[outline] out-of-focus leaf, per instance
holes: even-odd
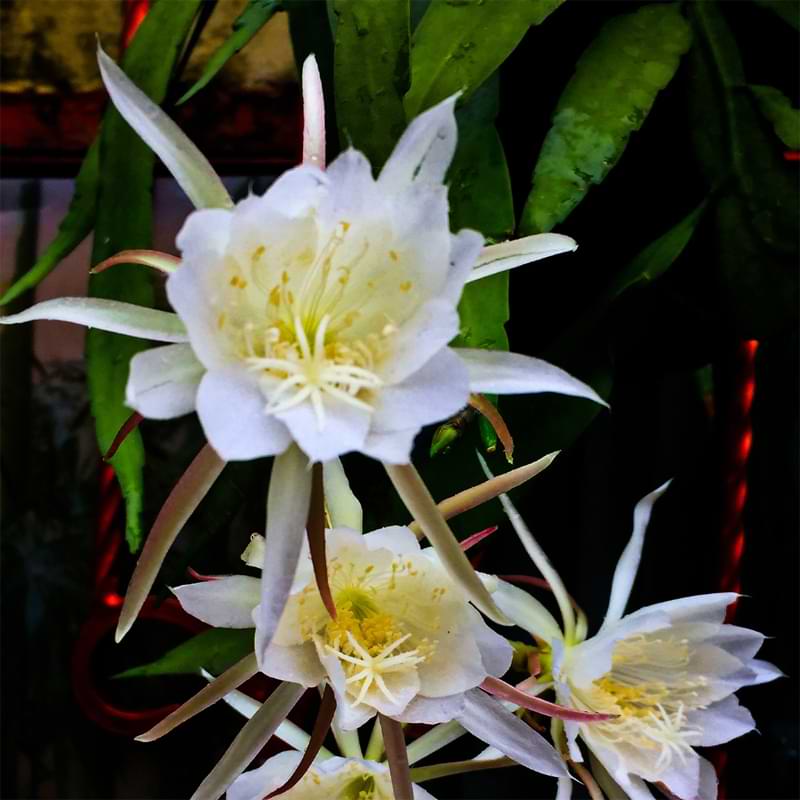
[[[793,107],[789,98],[776,88],[767,86],[750,85],[750,89],[755,95],[762,112],[772,124],[776,134],[787,147],[794,150],[800,149],[800,109]]]
[[[659,92],[670,82],[691,42],[691,29],[680,13],[678,4],[647,4],[636,12],[616,17],[606,24],[578,61],[573,75],[560,98],[534,170],[533,185],[520,222],[522,234],[546,232],[564,220],[583,198],[592,184],[599,184],[622,156],[631,133],[639,129],[646,118]]]
[[[708,199],[704,199],[697,207],[670,229],[639,252],[614,278],[604,297],[611,300],[633,285],[649,283],[665,272],[677,259],[682,253],[694,234],[696,228],[708,205]]]
[[[691,127],[699,160],[712,185],[725,192],[716,207],[716,284],[724,308],[742,336],[758,339],[792,324],[796,318],[798,218],[798,199],[793,165],[785,163],[781,147],[757,105],[756,97],[745,88],[747,83],[738,46],[718,4],[709,1],[689,5],[689,13],[696,32],[696,45],[690,53],[690,95]]]
[[[98,176],[98,139],[95,140],[87,152],[75,182],[75,190],[67,213],[60,225],[56,236],[29,270],[16,280],[0,297],[0,305],[5,305],[37,285],[71,252],[75,249],[92,230],[96,211]]]
[[[208,84],[225,65],[227,61],[242,49],[261,29],[281,7],[280,0],[247,0],[247,4],[244,10],[234,21],[231,34],[215,52],[206,64],[199,79],[195,83],[178,101],[178,105],[187,101]]]
[[[797,0],[756,0],[757,4],[773,12],[798,31],[800,31],[800,2]]]
[[[711,173],[712,180],[719,182],[733,176],[736,182],[735,190],[742,195],[748,207],[751,225],[766,244],[784,253],[796,253],[798,209],[795,176],[790,166],[786,164],[760,113],[753,95],[743,88],[747,83],[737,43],[717,3],[706,0],[689,6],[690,15],[697,34],[697,44],[692,54],[695,123],[692,127],[709,125],[709,131],[716,131],[714,140],[706,139],[702,153],[704,165]],[[697,137],[709,137],[706,131],[696,130]],[[712,123],[711,116],[719,118]]]
[[[406,126],[402,98],[408,86],[409,14],[409,0],[333,0],[333,8],[337,19],[336,26],[334,58],[335,96],[340,139],[343,144],[351,143],[368,157],[375,171],[379,171]]]
[[[198,674],[203,668],[217,676],[254,650],[254,629],[234,629],[212,628],[197,635],[169,651],[155,661],[126,670],[114,677],[120,678],[147,677],[180,674]]]
[[[99,148],[99,181],[92,264],[99,263],[120,250],[150,248],[152,232],[152,192],[154,155],[110,105],[104,118]],[[175,64],[200,4],[200,0],[185,0],[180,3],[156,3],[144,19],[123,59],[123,68],[130,78],[156,103],[163,102]],[[86,343],[87,373],[91,404],[101,451],[106,452],[131,411],[123,403],[130,358],[147,346],[141,341],[92,329],[88,332]],[[111,461],[121,488],[126,506],[126,536],[130,550],[135,551],[141,543],[142,473],[144,454],[140,433],[134,432],[129,436]],[[90,277],[89,295],[151,306],[154,301],[151,276],[142,270],[110,270]]]
[[[404,100],[407,117],[411,118],[456,92],[463,91],[467,97],[501,65],[521,40],[530,26],[538,25],[561,4],[564,0],[516,0],[505,2],[478,0],[432,0],[413,34],[411,52],[411,86]]]

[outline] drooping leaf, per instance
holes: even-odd
[[[156,661],[128,669],[115,677],[122,678],[146,677],[181,674],[199,674],[201,669],[205,669],[214,674],[220,674],[254,650],[254,629],[234,629],[212,628],[197,635],[169,651]]]
[[[152,191],[154,156],[113,108],[109,107],[104,118],[100,142],[99,182],[92,263],[97,264],[122,249],[147,249],[151,246],[152,224]],[[139,28],[123,59],[123,68],[130,78],[157,104],[163,101],[176,62],[201,0],[186,0],[180,3],[159,3],[154,5]],[[86,344],[87,370],[91,404],[101,451],[105,452],[130,413],[124,404],[124,393],[130,359],[145,346],[142,342],[118,335],[89,330]],[[130,550],[136,550],[141,542],[142,472],[144,453],[140,435],[135,431],[119,449],[112,461],[126,504],[126,536]],[[154,298],[150,275],[141,270],[110,270],[90,277],[89,292],[91,296],[125,301],[151,307]]]
[[[646,118],[659,92],[669,83],[690,43],[691,31],[677,4],[646,4],[636,12],[616,17],[606,24],[578,61],[575,72],[560,98],[534,170],[533,186],[520,222],[521,233],[547,232],[563,221],[586,194],[592,184],[599,184],[621,157],[631,133],[639,129]]]
[[[407,0],[334,0],[332,5],[336,18],[334,66],[336,108],[341,142],[345,145],[350,143],[366,155],[377,173],[406,127],[402,99],[408,85],[409,7]]]
[[[97,137],[88,150],[75,181],[75,190],[66,215],[60,224],[58,233],[32,267],[14,282],[0,297],[0,305],[5,305],[37,285],[68,255],[76,248],[91,231],[94,223],[97,199],[99,143]]]
[[[261,29],[281,7],[280,0],[247,0],[246,7],[233,23],[231,34],[214,53],[204,67],[200,77],[188,91],[182,95],[177,104],[183,104],[208,84],[233,56],[241,50]]]
[[[515,0],[511,2],[486,2],[482,0],[432,0],[413,35],[411,50],[411,84],[404,101],[407,117],[411,118],[454,93],[463,91],[466,98],[485,81],[506,59],[519,43],[530,26],[538,25],[561,4],[564,0]]]
[[[789,98],[776,88],[767,86],[751,85],[750,89],[755,95],[763,114],[772,124],[776,134],[787,147],[794,150],[800,150],[800,109],[793,107]]]

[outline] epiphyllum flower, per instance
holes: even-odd
[[[289,800],[395,800],[388,764],[351,758],[332,757],[312,766],[294,788],[275,796]],[[227,790],[227,800],[262,800],[284,784],[300,762],[301,753],[285,752],[268,759],[260,768],[244,773]],[[418,786],[413,785],[413,800],[436,800],[428,792]]]
[[[422,549],[410,529],[394,526],[363,535],[345,528],[328,531],[328,570],[337,612],[335,621],[328,614],[314,580],[312,566],[307,554],[300,560],[288,602],[272,642],[263,654],[257,650],[259,669],[267,675],[307,687],[329,683],[337,700],[336,723],[343,731],[355,730],[378,713],[398,721],[431,724],[458,720],[462,726],[510,758],[534,770],[557,777],[564,774],[556,752],[540,735],[504,708],[502,703],[478,688],[490,677],[503,675],[511,665],[512,649],[506,640],[492,631],[469,604],[468,599],[440,564],[432,548]],[[260,599],[259,580],[245,576],[228,576],[211,581],[176,587],[174,591],[185,611],[213,626],[246,628],[261,622],[256,607]],[[242,558],[256,568],[262,563],[263,540],[256,534]]]
[[[47,301],[1,322],[59,319],[170,344],[137,354],[132,360],[126,394],[128,404],[144,417],[166,419],[196,410],[213,452],[203,452],[166,504],[142,553],[120,616],[118,639],[128,630],[145,599],[167,549],[226,461],[276,455],[268,501],[266,573],[262,588],[262,646],[267,646],[283,609],[308,516],[313,480],[307,465],[356,450],[383,461],[400,494],[442,556],[442,562],[485,614],[504,621],[461,551],[409,461],[412,441],[423,425],[444,419],[465,406],[471,393],[561,392],[602,402],[591,388],[544,361],[510,353],[447,347],[459,330],[457,305],[465,282],[575,248],[570,238],[550,233],[484,248],[482,235],[470,230],[450,233],[445,175],[456,147],[455,96],[444,101],[412,121],[376,179],[363,154],[348,149],[323,171],[324,113],[315,61],[307,61],[302,72],[306,105],[304,164],[281,175],[263,196],[250,196],[234,206],[211,166],[178,128],[101,50],[98,58],[103,79],[115,107],[164,162],[199,209],[190,215],[176,239],[181,258],[137,250],[109,261],[148,264],[169,273],[166,289],[174,314],[108,300],[70,298]]]
[[[601,766],[632,800],[652,800],[646,782],[662,784],[675,796],[689,800],[713,800],[717,795],[716,775],[710,763],[696,753],[694,747],[722,744],[755,728],[753,718],[733,694],[741,687],[771,681],[782,674],[772,665],[754,658],[765,637],[757,632],[724,623],[726,609],[738,596],[733,593],[708,594],[664,602],[624,615],[640,560],[644,537],[653,505],[666,489],[666,484],[642,499],[634,510],[633,533],[616,566],[606,618],[596,635],[588,638],[584,619],[576,620],[563,584],[506,496],[501,497],[507,513],[524,546],[554,592],[563,617],[563,631],[542,604],[523,591],[498,579],[493,596],[506,614],[552,650],[552,680],[558,702],[572,708],[615,716],[588,724],[571,721],[564,722],[568,752],[574,763],[584,759],[577,742],[578,736]],[[559,800],[571,796],[571,781],[561,781]]]

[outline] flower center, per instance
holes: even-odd
[[[646,635],[638,635],[619,642],[614,649],[611,670],[593,682],[592,689],[572,692],[577,704],[589,710],[617,715],[615,719],[592,725],[592,730],[613,743],[627,743],[646,750],[658,750],[657,771],[666,768],[676,756],[683,764],[700,729],[688,724],[688,711],[701,707],[698,690],[708,684],[706,677],[689,674],[690,652],[687,639],[657,638]]]
[[[391,264],[390,272],[401,271],[395,251],[380,252],[380,257],[370,254],[370,242],[364,237],[348,242],[349,223],[342,220],[316,252],[308,247],[271,252],[262,244],[251,252],[249,265],[228,259],[233,272],[228,282],[217,319],[217,326],[229,341],[234,352],[258,377],[267,402],[264,412],[275,415],[307,401],[312,404],[320,430],[325,424],[325,399],[335,399],[368,411],[372,409],[372,393],[383,384],[378,372],[397,329],[392,312],[400,307],[392,298],[384,296],[372,280],[364,280],[369,266],[358,271],[359,279],[353,282],[354,272],[368,255],[382,264]],[[408,294],[412,283],[394,275],[398,295]]]
[[[403,632],[391,614],[381,613],[367,594],[358,589],[348,588],[336,597],[337,618],[328,622],[324,631],[324,648],[340,660],[346,676],[346,684],[355,697],[353,705],[358,705],[364,702],[370,689],[374,685],[392,703],[398,702],[385,682],[385,675],[413,670],[426,659],[420,648],[408,644],[413,634]]]

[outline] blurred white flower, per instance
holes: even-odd
[[[287,791],[275,796],[289,800],[393,800],[394,796],[388,765],[366,760],[332,757],[313,765],[296,785]],[[270,758],[259,768],[243,773],[227,790],[227,800],[261,800],[280,787],[288,780],[300,762],[302,754],[295,752],[284,752]],[[436,800],[428,792],[418,786],[413,785],[414,800]]]

